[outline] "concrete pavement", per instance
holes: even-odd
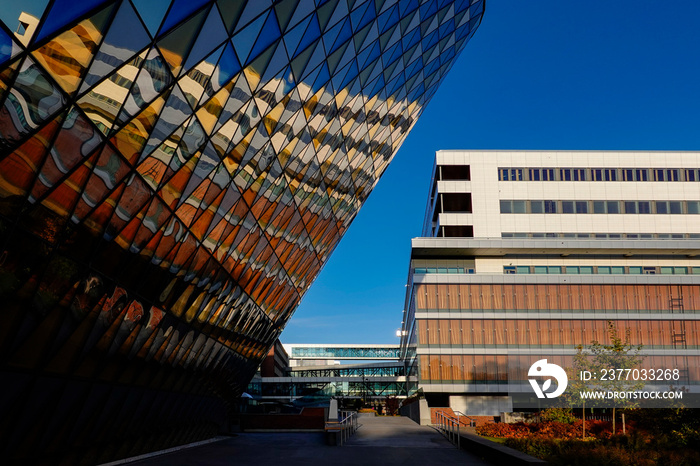
[[[358,420],[361,426],[355,435],[342,447],[326,446],[323,433],[243,433],[229,439],[144,460],[131,464],[140,466],[239,465],[262,466],[270,465],[289,466],[350,466],[381,465],[385,466],[466,465],[482,466],[490,464],[467,452],[458,450],[433,428],[418,425],[406,417],[362,417]]]

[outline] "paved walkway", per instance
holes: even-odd
[[[490,464],[467,452],[458,450],[432,428],[418,425],[405,417],[360,417],[361,428],[343,447],[325,446],[323,433],[243,433],[229,439],[145,460],[131,464],[140,466],[237,465],[264,466],[277,464],[283,466],[352,466],[381,465],[385,466],[468,465],[480,466]]]

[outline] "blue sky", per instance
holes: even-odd
[[[412,237],[420,236],[434,154],[439,149],[678,150],[700,150],[700,27],[700,3],[696,0],[653,1],[649,0],[586,1],[560,0],[487,0],[483,23],[459,57],[440,88],[281,335],[282,343],[399,343],[394,332],[400,325]]]

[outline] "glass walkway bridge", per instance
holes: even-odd
[[[399,355],[400,345],[364,345],[356,344],[336,345],[306,344],[289,344],[284,346],[291,360],[299,359],[332,360],[399,360]]]

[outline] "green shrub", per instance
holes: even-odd
[[[542,410],[539,414],[540,422],[557,422],[567,424],[573,424],[577,419],[573,414],[571,408],[547,408],[549,409]]]

